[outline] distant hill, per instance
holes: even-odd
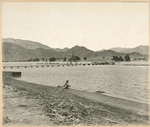
[[[35,42],[27,40],[16,39],[10,38],[5,38],[1,40],[3,41],[1,42],[7,42],[15,44],[23,47],[27,49],[33,49],[40,48],[47,49],[51,49],[51,48],[38,42]]]
[[[149,55],[149,46],[146,46],[143,45],[130,49],[125,50],[124,53],[130,53],[135,52],[139,52],[140,54]]]
[[[85,57],[89,57],[93,55],[94,53],[94,51],[90,50],[83,46],[75,46],[73,47],[66,52],[65,52],[64,56],[68,58],[69,57],[71,57],[72,53],[75,55],[81,57],[81,58]],[[74,52],[75,53],[73,53],[73,52]]]
[[[144,57],[148,58],[148,55],[144,55],[139,53],[139,52],[123,53],[117,52],[110,50],[104,50],[95,52],[86,48],[87,47],[81,46],[75,46],[73,47],[65,53],[64,54],[65,57],[70,57],[74,49],[74,53],[73,54],[80,57],[81,58],[85,57],[90,58],[95,58],[106,57],[121,56],[123,57],[127,55],[127,54],[132,58]]]
[[[103,49],[99,50],[94,52],[98,52],[106,50],[107,49]]]
[[[7,43],[2,43],[2,57],[3,61],[16,61],[22,59],[29,59],[33,57],[34,58],[36,58],[37,55],[36,52],[32,51],[34,50],[27,49],[23,47],[12,43],[6,42]]]
[[[138,46],[134,48],[123,48],[119,47],[115,48],[111,48],[110,50],[117,51],[115,52],[128,53],[137,52],[144,55],[149,55],[149,46],[141,45],[142,46]]]
[[[15,39],[11,38],[3,38],[2,41],[3,43],[6,42],[12,43],[23,47],[27,49],[37,49],[38,48],[49,49],[59,52],[66,52],[66,51],[70,49],[68,48],[67,47],[63,49],[58,48],[54,49],[56,48],[52,48],[46,45],[41,44],[41,43],[28,40]]]
[[[138,52],[124,53],[117,52],[110,50],[103,50],[105,51],[97,52],[98,57],[99,56],[106,56],[110,57],[115,56],[120,56],[124,57],[124,56],[128,55],[132,58],[144,57],[148,57],[148,55],[145,55],[141,54]]]
[[[54,50],[58,52],[65,52],[69,50],[70,49],[66,47],[66,48],[61,49],[59,48],[55,48]]]
[[[51,57],[63,57],[63,52],[57,52],[50,49],[36,48],[38,49],[27,49],[19,45],[13,43],[5,42],[6,43],[2,43],[2,57],[3,61],[11,61],[26,60],[36,58],[42,58],[49,59]]]
[[[96,51],[95,56],[102,56],[102,57],[106,56],[110,57],[115,56],[124,56],[125,54],[124,53],[120,53],[110,50],[105,50],[101,51],[97,52]]]
[[[129,58],[136,58],[143,57],[148,58],[148,55],[144,55],[139,53],[140,52],[131,52],[133,53],[129,53],[127,54],[131,57]]]
[[[116,52],[120,52],[124,53],[125,50],[129,50],[131,48],[124,48],[120,47],[117,47],[113,48],[108,49]]]
[[[80,57],[81,58],[86,57],[89,59],[99,59],[105,57],[110,58],[110,60],[112,56],[123,56],[123,57],[128,54],[132,58],[144,57],[148,58],[148,55],[144,55],[136,51],[140,51],[143,53],[147,52],[147,46],[139,46],[129,51],[126,50],[127,53],[118,52],[111,50],[104,50],[95,52],[83,46],[75,46],[70,49],[68,48],[60,49],[58,48],[54,49],[42,44],[38,42],[28,41],[24,40],[7,38],[8,39],[3,39],[2,48],[2,53],[3,61],[13,61],[26,60],[36,58],[43,58],[48,59],[51,57],[59,58],[63,58],[65,57],[70,58],[72,54]]]

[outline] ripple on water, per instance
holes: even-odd
[[[80,66],[74,67],[68,67],[48,68],[28,69],[22,69],[22,77],[19,79],[26,81],[45,85],[54,86],[63,85],[68,78],[70,84],[74,89],[90,91],[103,91],[108,94],[113,95],[120,97],[122,97],[136,101],[144,101],[144,102],[148,101],[148,67],[144,67],[134,66],[133,67],[129,66],[116,66],[110,65],[106,66],[105,65],[101,66],[96,66],[84,67]]]

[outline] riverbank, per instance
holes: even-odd
[[[21,105],[25,107],[23,111],[28,111],[27,105],[35,105],[32,107],[36,107],[41,108],[33,111],[37,114],[35,115],[33,113],[33,117],[23,116],[26,118],[26,122],[21,122],[18,124],[17,119],[18,117],[22,117],[20,113],[16,113],[19,109],[14,110],[13,108],[9,107],[10,105],[8,104],[6,109],[3,104],[3,119],[9,118],[8,122],[2,124],[7,125],[11,125],[15,121],[16,121],[14,125],[19,125],[21,124],[26,125],[25,123],[29,123],[27,125],[35,125],[35,117],[38,114],[37,120],[42,116],[43,120],[39,123],[42,125],[95,125],[93,126],[100,125],[121,125],[119,126],[128,125],[149,125],[148,109],[148,105],[143,103],[135,102],[131,101],[104,95],[100,93],[91,93],[83,91],[73,90],[74,89],[63,90],[59,89],[54,93],[55,87],[46,86],[37,84],[24,82],[9,78],[3,78],[3,83],[6,87],[3,89],[3,93],[5,93],[3,97],[3,103],[10,103],[12,98],[7,100],[6,97],[10,93],[5,91],[7,87],[11,87],[15,90],[10,92],[15,94],[17,90],[19,97],[22,97],[20,101],[15,98],[16,103],[20,102],[21,103],[16,105]],[[17,115],[16,119],[12,120],[11,118],[12,113]],[[49,123],[50,119],[52,121]],[[39,115],[38,111],[40,111]]]
[[[38,99],[30,98],[27,97],[27,92],[22,92],[24,91],[19,90],[14,87],[8,85],[7,84],[3,90],[3,125],[8,126],[44,126],[52,126],[54,125],[52,121],[50,121],[48,116],[44,115],[43,112],[42,108]]]

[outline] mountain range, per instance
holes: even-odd
[[[149,53],[149,46],[143,45],[139,45],[141,46],[138,46],[134,48],[122,48],[120,47],[114,48],[109,49],[117,52],[126,53],[139,52],[141,54],[143,54],[148,55]]]
[[[37,49],[38,48],[49,49],[59,52],[66,52],[66,51],[70,49],[68,48],[67,47],[63,49],[57,48],[52,48],[46,45],[41,44],[41,43],[28,40],[15,39],[11,38],[4,38],[3,37],[2,42],[7,42],[22,46],[23,47],[27,49]]]
[[[144,57],[148,58],[149,50],[149,46],[140,46],[133,48],[112,48],[108,50],[97,51],[93,51],[83,46],[77,46],[77,45],[69,49],[67,47],[63,49],[57,48],[55,48],[55,49],[48,46],[42,44],[38,42],[33,42],[33,41],[17,39],[10,38],[6,38],[2,39],[2,55],[3,61],[13,61],[26,60],[36,58],[42,58],[49,59],[50,57],[63,58],[65,57],[70,58],[73,52],[74,55],[81,57],[80,58],[86,57],[89,59],[98,59],[101,57],[123,56],[124,56],[128,54],[131,58]]]

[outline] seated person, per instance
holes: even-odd
[[[64,88],[65,89],[69,89],[67,88],[72,87],[68,84],[69,82],[69,80],[66,80],[66,84],[65,82],[64,86],[60,86],[56,87],[55,91],[54,89],[54,94],[56,90],[60,87]]]
[[[68,84],[69,82],[67,79],[66,82],[64,85],[64,89],[69,89],[67,88],[72,87]]]

